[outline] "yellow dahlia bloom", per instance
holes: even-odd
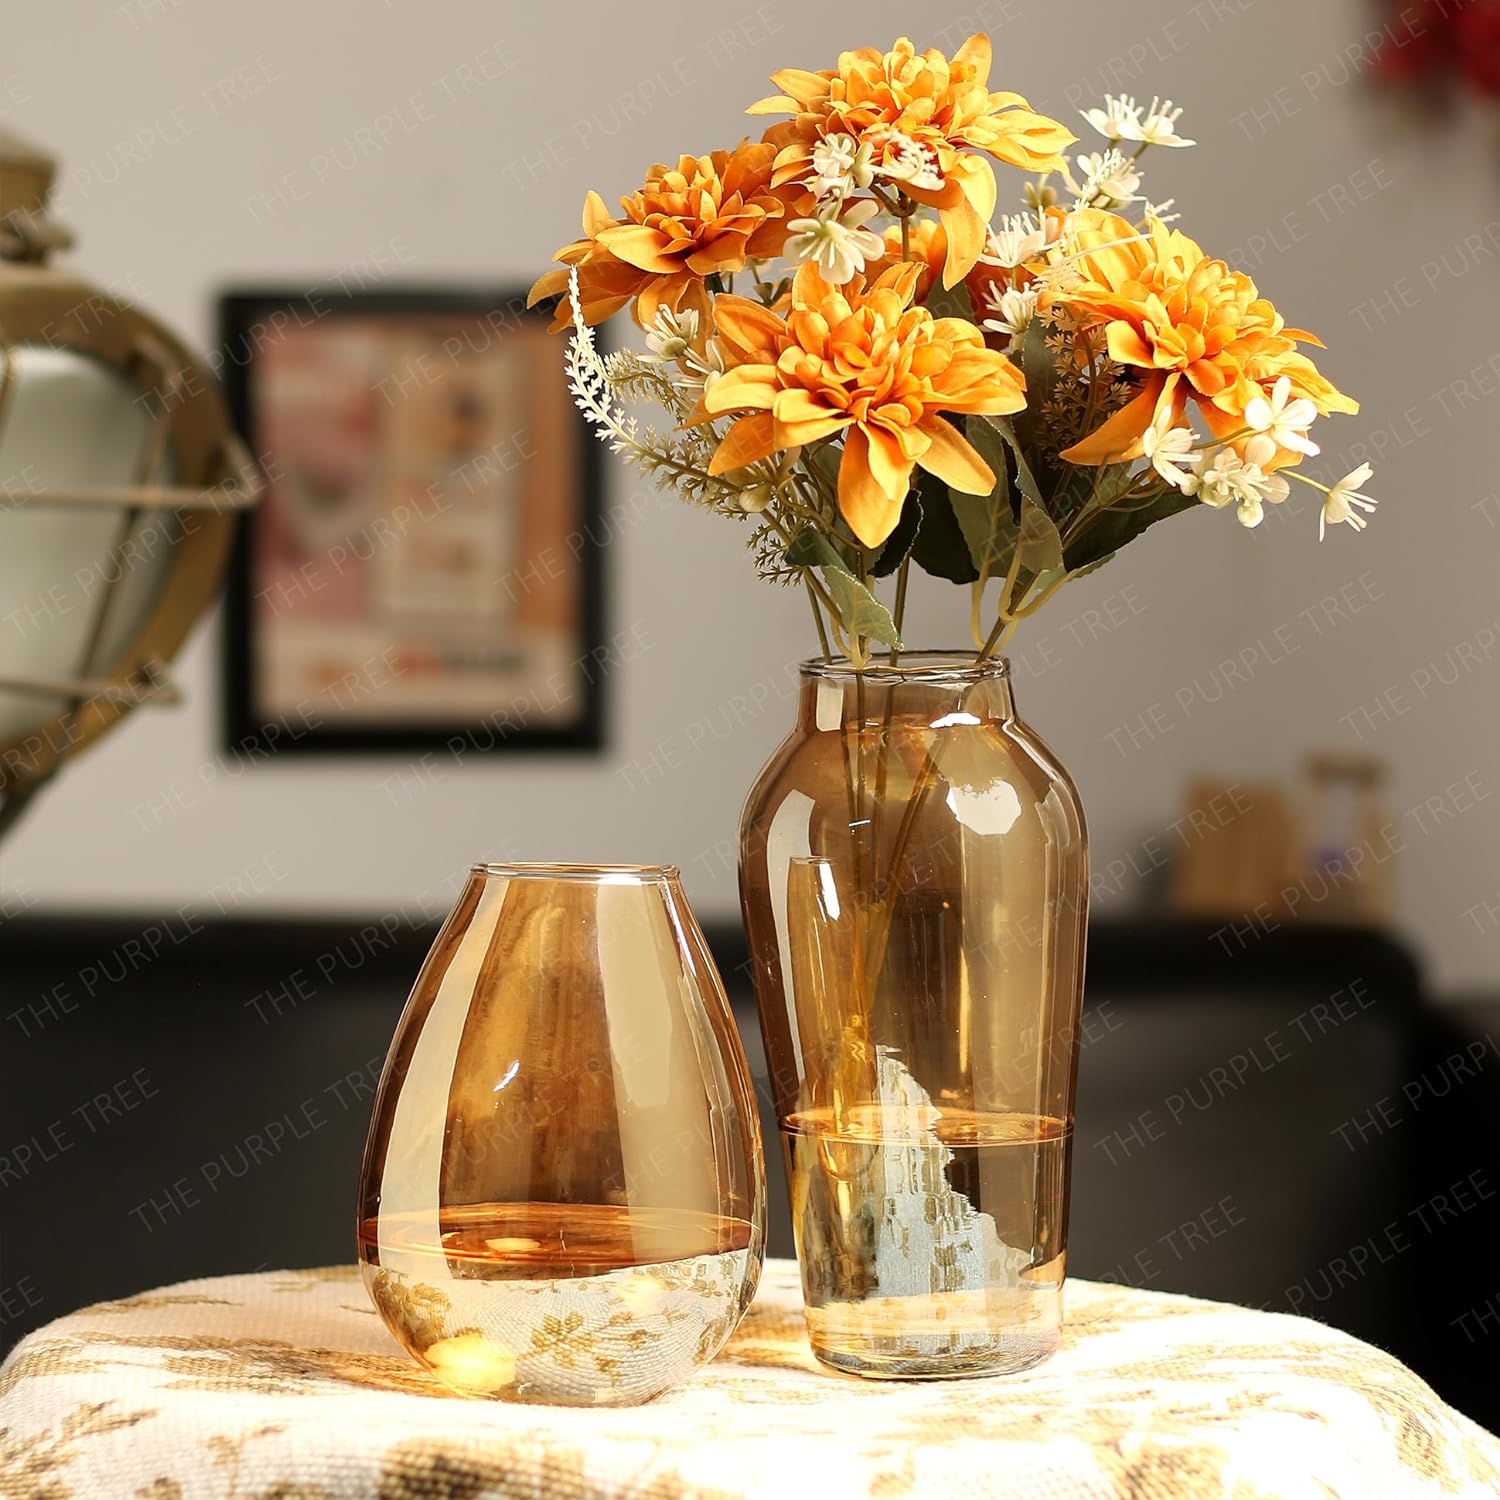
[[[624,219],[612,219],[598,193],[589,193],[583,213],[584,238],[563,247],[554,257],[564,268],[546,273],[533,285],[528,303],[565,291],[570,267],[578,267],[580,297],[587,323],[597,325],[631,302],[637,323],[649,327],[662,307],[675,312],[689,306],[707,321],[706,275],[742,270],[747,259],[775,257],[785,241],[789,205],[800,206],[811,194],[771,189],[775,149],[767,144],[742,142],[734,151],[681,157],[675,167],[652,165],[642,190],[621,199]],[[569,325],[567,309],[560,306],[553,330]]]
[[[914,301],[924,301],[941,274],[947,256],[947,236],[940,221],[912,219],[908,227],[908,252],[910,261],[918,265],[919,274],[914,293]],[[885,271],[903,262],[900,226],[896,224],[886,228],[883,235],[885,250],[879,260],[865,266],[866,277],[872,281]]]
[[[840,288],[829,285],[808,262],[797,272],[786,318],[748,300],[725,295],[714,299],[715,328],[730,367],[709,386],[702,405],[705,416],[743,411],[717,448],[711,472],[723,473],[785,450],[842,434],[844,447],[837,483],[838,507],[856,537],[867,547],[882,543],[895,526],[918,466],[963,492],[987,494],[996,477],[973,447],[940,413],[1009,414],[1025,407],[1024,376],[1005,356],[986,347],[979,329],[965,319],[934,318],[925,307],[911,305],[918,267],[894,266],[867,287],[859,275]]]
[[[1031,111],[1020,94],[990,91],[991,44],[982,32],[965,41],[951,60],[935,49],[918,54],[909,38],[901,38],[887,54],[868,48],[842,53],[836,70],[785,69],[770,75],[782,92],[751,105],[750,114],[792,113],[792,121],[769,128],[764,139],[777,147],[774,184],[805,180],[813,171],[813,149],[828,136],[846,134],[870,149],[872,160],[912,198],[937,210],[948,240],[943,285],[953,287],[978,260],[998,194],[993,169],[976,151],[1031,172],[1063,169],[1060,152],[1077,138],[1058,122]]]
[[[1103,324],[1109,358],[1142,374],[1138,392],[1129,403],[1061,456],[1075,464],[1097,464],[1137,458],[1147,428],[1165,429],[1181,419],[1189,398],[1197,403],[1211,432],[1223,437],[1246,426],[1245,413],[1251,402],[1268,396],[1282,376],[1290,381],[1290,397],[1310,400],[1318,414],[1358,411],[1358,404],[1338,391],[1296,347],[1297,341],[1320,342],[1302,330],[1287,328],[1272,303],[1260,297],[1251,278],[1206,255],[1195,241],[1155,220],[1142,235],[1125,220],[1100,209],[1079,213],[1076,250],[1051,298],[1052,305]],[[1295,461],[1297,454],[1279,448],[1275,462]]]

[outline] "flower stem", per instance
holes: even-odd
[[[894,841],[882,890],[886,906],[893,907],[898,872],[922,808],[935,783],[937,764],[929,747],[907,800]],[[872,984],[878,978],[883,962],[894,914],[894,910],[886,910],[883,922],[870,934],[870,946],[866,962],[866,974]],[[1017,625],[1020,615],[1010,615],[1003,609],[979,651],[976,662],[984,662],[992,658],[1007,642]],[[1051,592],[1050,588],[1038,596],[1037,605]],[[1059,586],[1065,579],[1058,579],[1051,588]],[[883,780],[876,796],[883,795]]]
[[[838,635],[838,613],[832,598],[818,579],[813,567],[803,565],[800,569],[802,581],[808,592],[825,657],[831,658],[833,654],[829,647],[828,638],[818,607],[819,603],[826,610],[836,638]],[[793,538],[785,524],[773,509],[766,512],[767,520],[789,546]]]
[[[1284,476],[1301,482],[1327,495],[1332,493],[1333,488],[1307,476],[1295,469],[1289,468],[1283,471]]]
[[[869,849],[868,835],[871,825],[866,815],[865,739],[866,701],[865,660],[861,659],[855,678],[856,700],[856,722],[854,734],[856,789],[853,806],[855,815],[851,823],[850,832],[854,847],[856,888],[861,894],[870,893],[874,877],[874,851]],[[848,729],[846,712],[841,708],[846,736]]]
[[[898,568],[893,616],[893,621],[898,644],[891,647],[890,659],[893,666],[899,662],[900,645],[906,602],[909,576],[910,554],[908,553],[902,560]]]
[[[894,683],[886,691],[878,753],[875,794],[872,811],[873,827],[872,842],[877,860],[879,852],[881,827],[887,779],[893,709]],[[898,569],[893,619],[897,644],[890,646],[889,661],[892,668],[899,664],[900,644],[908,588],[910,553],[903,557]]]
[[[1029,602],[1019,607],[1015,610],[1010,623],[1013,627],[1019,620],[1029,617],[1037,612],[1041,607],[1067,580],[1067,576],[1065,572],[1054,579]]]
[[[978,661],[988,660],[1008,639],[1016,624],[1016,619],[1002,613],[998,616],[992,629],[980,649]]]
[[[831,661],[833,656],[828,635],[808,571],[804,570],[803,581],[806,586],[805,590],[812,613],[824,661]]]

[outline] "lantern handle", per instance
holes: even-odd
[[[27,505],[47,505],[114,508],[131,507],[143,509],[213,511],[242,510],[253,507],[259,496],[259,484],[246,485],[246,475],[240,474],[220,485],[204,489],[193,489],[169,487],[73,489],[20,489],[13,487],[0,487],[0,511]]]
[[[56,159],[15,132],[0,124],[0,261],[43,264],[51,252],[68,248],[73,243],[73,234],[47,214],[47,205],[56,172]]]
[[[0,674],[0,692],[88,701],[102,700],[130,707],[151,703],[175,706],[183,701],[180,689],[163,667],[154,661],[142,664],[133,680],[94,678],[57,678],[45,676]]]
[[[224,460],[232,475],[215,486],[200,489],[166,486],[145,485],[140,488],[95,488],[61,489],[0,486],[0,512],[28,504],[110,508],[135,508],[148,510],[237,511],[250,509],[260,500],[264,486],[255,463],[238,437],[229,433],[224,442]]]

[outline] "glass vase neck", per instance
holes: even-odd
[[[893,661],[889,653],[875,655],[861,668],[842,657],[808,659],[800,667],[799,727],[806,733],[846,727],[883,725],[898,717],[906,721],[922,720],[935,729],[963,723],[1006,723],[1016,719],[1008,660],[997,657],[982,658],[973,651],[911,651],[899,653]]]

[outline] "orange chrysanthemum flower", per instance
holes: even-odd
[[[943,283],[952,288],[979,258],[998,193],[992,166],[974,152],[982,152],[1033,173],[1063,168],[1060,152],[1077,138],[1064,125],[1032,111],[1018,93],[992,92],[987,85],[993,55],[988,37],[980,32],[965,42],[951,60],[935,49],[917,54],[909,38],[900,38],[888,54],[867,48],[841,54],[837,69],[814,72],[789,68],[770,75],[782,93],[757,102],[749,114],[793,113],[795,119],[767,130],[765,139],[777,147],[774,184],[806,179],[816,144],[831,135],[849,134],[886,168],[900,160],[898,183],[911,198],[938,210],[948,241]]]
[[[649,327],[662,306],[677,311],[690,306],[706,321],[709,309],[703,281],[709,274],[737,272],[751,259],[777,256],[786,238],[786,220],[805,207],[810,194],[771,189],[775,149],[767,144],[742,142],[733,152],[719,151],[702,157],[682,156],[676,166],[653,165],[641,190],[621,199],[624,219],[612,219],[598,193],[589,193],[583,213],[584,238],[563,247],[554,257],[564,268],[546,273],[532,287],[528,304],[566,291],[570,267],[578,267],[580,298],[587,323],[597,325],[631,302],[637,323]],[[566,307],[559,307],[554,332],[570,322]]]
[[[914,301],[923,302],[940,275],[946,260],[947,248],[946,234],[940,221],[912,219],[908,226],[908,256],[903,257],[899,223],[886,228],[883,235],[886,250],[879,260],[865,266],[865,276],[870,281],[907,259],[918,266],[919,273],[914,292]]]
[[[748,411],[733,424],[716,451],[710,470],[722,474],[778,452],[842,434],[844,446],[838,477],[838,507],[856,537],[867,547],[882,543],[896,525],[917,466],[965,493],[988,494],[997,480],[989,466],[941,412],[1002,415],[1024,408],[1024,376],[1005,356],[987,348],[977,327],[963,319],[933,317],[925,307],[911,306],[917,267],[895,266],[867,287],[859,275],[841,288],[827,284],[812,263],[804,263],[794,281],[786,319],[747,299],[721,295],[713,301],[716,332],[730,367],[709,386],[702,405],[705,415]]]
[[[1206,255],[1194,240],[1153,220],[1145,236],[1116,215],[1091,209],[1079,215],[1078,248],[1083,253],[1071,262],[1066,282],[1053,294],[1052,303],[1103,323],[1109,357],[1117,363],[1143,373],[1137,395],[1096,430],[1060,455],[1075,464],[1098,464],[1138,457],[1146,429],[1179,422],[1190,398],[1198,404],[1209,430],[1222,438],[1245,426],[1244,415],[1251,400],[1268,394],[1280,376],[1290,379],[1293,396],[1310,399],[1319,414],[1358,411],[1358,403],[1338,391],[1295,346],[1299,340],[1321,345],[1310,333],[1287,328],[1272,303],[1260,297],[1251,278]],[[1291,462],[1297,455],[1281,450],[1276,462]]]

